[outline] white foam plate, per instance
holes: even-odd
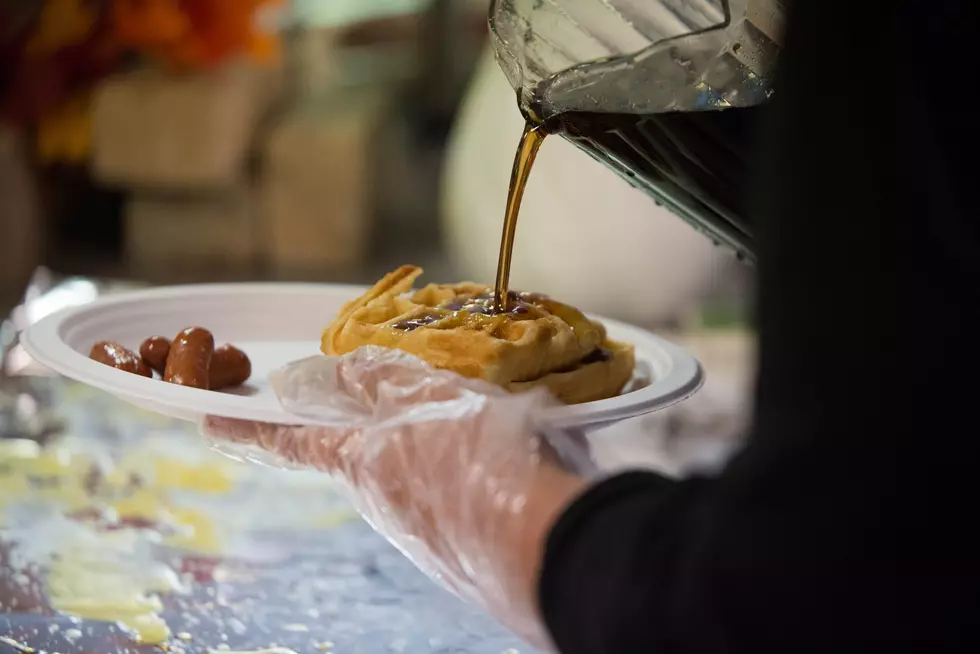
[[[42,319],[21,333],[21,342],[28,353],[39,363],[67,377],[108,392],[132,404],[176,418],[197,421],[207,414],[283,424],[298,424],[307,422],[282,409],[269,383],[269,373],[290,362],[318,354],[321,332],[345,303],[363,293],[363,287],[329,284],[273,283],[250,283],[163,287],[110,296],[82,306],[67,308]],[[243,387],[226,392],[215,392],[177,386],[114,369],[87,358],[91,346],[102,339],[117,342],[136,351],[143,340],[152,335],[170,336],[189,326],[202,326],[213,332],[217,344],[231,343],[245,351],[252,361],[253,376]],[[595,426],[657,411],[684,399],[698,390],[704,377],[698,361],[677,346],[645,330],[597,316],[604,323],[611,338],[635,344],[637,364],[634,380],[621,396],[601,401],[552,409],[543,417],[559,426]]]

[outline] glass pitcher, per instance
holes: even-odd
[[[754,128],[764,116],[783,31],[785,0],[493,0],[489,21],[498,61],[518,97],[519,106],[525,117],[563,136],[718,242],[731,246],[741,258],[754,259],[754,232],[746,211],[747,181]]]

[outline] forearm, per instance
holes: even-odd
[[[667,517],[656,510],[656,505],[663,503],[676,483],[652,473],[638,472],[618,476],[588,490],[557,520],[549,536],[539,579],[540,609],[557,648],[564,654],[640,651],[654,651],[639,647],[637,633],[651,638],[643,647],[652,646],[665,636],[664,632],[650,629],[650,621],[657,619],[654,607],[671,594],[661,579],[651,578],[649,563],[668,559],[671,525]],[[660,536],[653,536],[653,525],[659,526]]]
[[[603,654],[607,652],[662,652],[695,653],[729,651],[868,652],[890,610],[887,599],[898,597],[886,589],[898,507],[905,504],[907,496],[888,501],[886,494],[895,494],[887,468],[876,474],[865,457],[848,458],[848,452],[811,441],[783,447],[752,447],[740,454],[722,477],[672,481],[651,473],[638,472],[614,478],[588,491],[560,518],[549,540],[541,581],[541,608],[550,631],[561,654]]]

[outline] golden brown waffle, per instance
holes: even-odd
[[[544,384],[562,402],[577,403],[617,396],[633,374],[634,354],[632,346],[607,339],[604,327],[572,307],[537,294],[512,293],[508,313],[493,314],[492,287],[468,282],[448,285],[431,284],[412,293],[413,282],[423,273],[419,267],[404,266],[387,275],[364,294],[343,307],[331,325],[323,333],[321,349],[325,354],[344,354],[366,344],[400,349],[415,355],[437,367],[452,370],[467,377],[480,378],[516,391]]]

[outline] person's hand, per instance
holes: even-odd
[[[552,402],[544,391],[514,395],[492,385],[433,368],[414,357],[395,350],[368,347],[340,358],[321,357],[298,364],[273,381],[285,406],[329,422],[329,426],[291,427],[216,418],[207,418],[203,429],[209,437],[260,447],[294,465],[311,466],[333,475],[349,492],[352,500],[368,521],[428,574],[461,596],[479,604],[533,644],[547,647],[547,639],[537,613],[536,586],[545,538],[558,514],[584,486],[585,480],[555,465],[554,451],[537,436],[532,415]]]

